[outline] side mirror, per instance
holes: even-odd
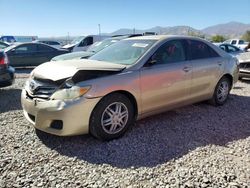
[[[10,50],[12,51],[11,52],[13,53],[17,50],[14,48]]]
[[[150,58],[150,59],[146,64],[145,66],[148,67],[152,66],[157,63],[157,60]]]

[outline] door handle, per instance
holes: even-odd
[[[222,63],[223,62],[219,61],[217,62],[220,67],[222,64]]]
[[[191,69],[192,68],[187,66],[183,68],[184,73],[185,72],[189,72]]]

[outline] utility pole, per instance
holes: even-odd
[[[71,43],[68,41],[70,41],[69,36],[69,32],[66,34],[68,34],[67,39],[68,37],[67,44]]]
[[[99,24],[98,23],[99,35],[101,35],[101,25]]]
[[[135,34],[135,28],[133,28],[133,34]]]

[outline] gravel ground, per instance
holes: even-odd
[[[182,108],[139,121],[124,137],[108,142],[101,142],[88,135],[69,137],[58,137],[35,131],[31,124],[24,118],[20,103],[20,94],[26,78],[22,71],[18,76],[14,85],[0,90],[0,187],[104,187],[236,187],[250,187],[250,81],[238,82],[232,91],[227,104],[221,107],[214,107],[204,103],[200,103]]]

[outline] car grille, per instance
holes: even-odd
[[[57,85],[59,84],[50,80],[36,79],[32,79],[34,80],[30,80],[29,83],[28,87],[26,87],[27,96],[32,99],[36,98],[44,100],[48,100],[51,95],[57,90],[60,85]]]
[[[240,63],[239,67],[243,69],[250,69],[250,62],[248,63]]]

